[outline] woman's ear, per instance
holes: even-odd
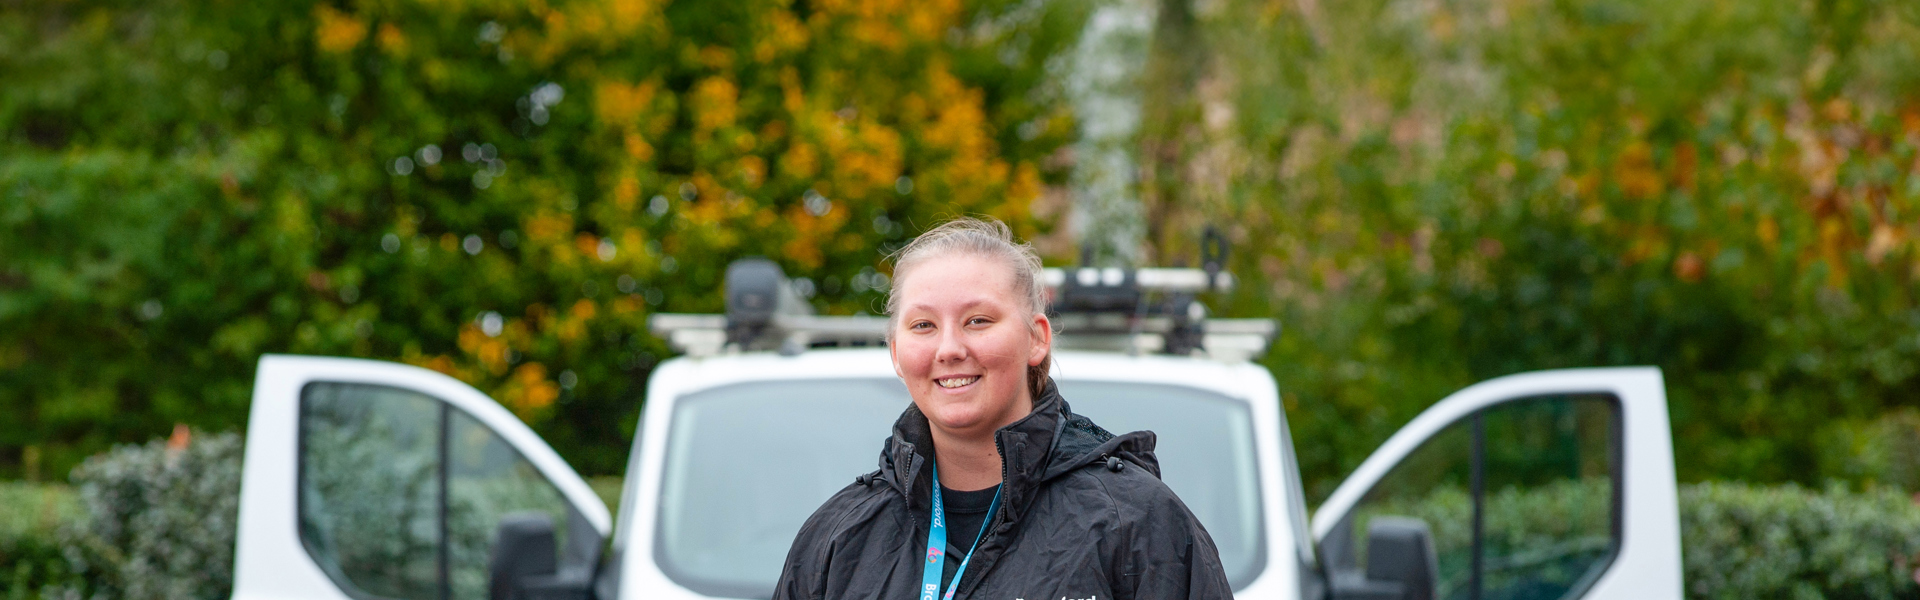
[[[896,376],[904,380],[904,375],[901,370],[898,360],[896,346],[891,342],[893,341],[890,336],[887,342],[887,346],[891,363]]]
[[[1042,363],[1050,354],[1053,335],[1049,318],[1044,313],[1036,313],[1031,324],[1032,330],[1032,339],[1033,343],[1028,362],[1030,366],[1036,366]]]

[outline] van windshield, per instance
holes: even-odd
[[[791,542],[803,522],[817,507],[859,475],[874,470],[893,422],[910,402],[907,391],[896,378],[745,383],[702,391],[679,399],[670,426],[656,552],[661,568],[679,584],[705,595],[752,598],[770,597]],[[1060,389],[1074,411],[1115,433],[1146,429],[1156,431],[1163,479],[1202,522],[1217,545],[1227,574],[1236,589],[1250,582],[1264,562],[1251,416],[1245,403],[1188,387],[1094,382],[1061,381]]]

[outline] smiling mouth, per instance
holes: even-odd
[[[970,385],[978,380],[980,376],[968,376],[964,377],[953,377],[936,379],[936,384],[943,388],[952,389],[960,388]]]

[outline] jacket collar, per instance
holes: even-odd
[[[1007,472],[1001,488],[1002,505],[1012,509],[1007,515],[1009,523],[1023,514],[1037,487],[1046,477],[1055,441],[1060,435],[1068,413],[1053,381],[1049,379],[1043,393],[1033,400],[1033,407],[1028,415],[996,431],[995,440]],[[927,419],[916,405],[910,404],[895,423],[879,465],[886,480],[909,499],[909,508],[919,514],[931,509],[931,469],[927,467],[933,459],[933,440]]]

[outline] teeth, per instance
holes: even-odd
[[[947,388],[956,388],[968,385],[976,381],[979,377],[975,377],[940,379],[935,381],[942,387]]]

